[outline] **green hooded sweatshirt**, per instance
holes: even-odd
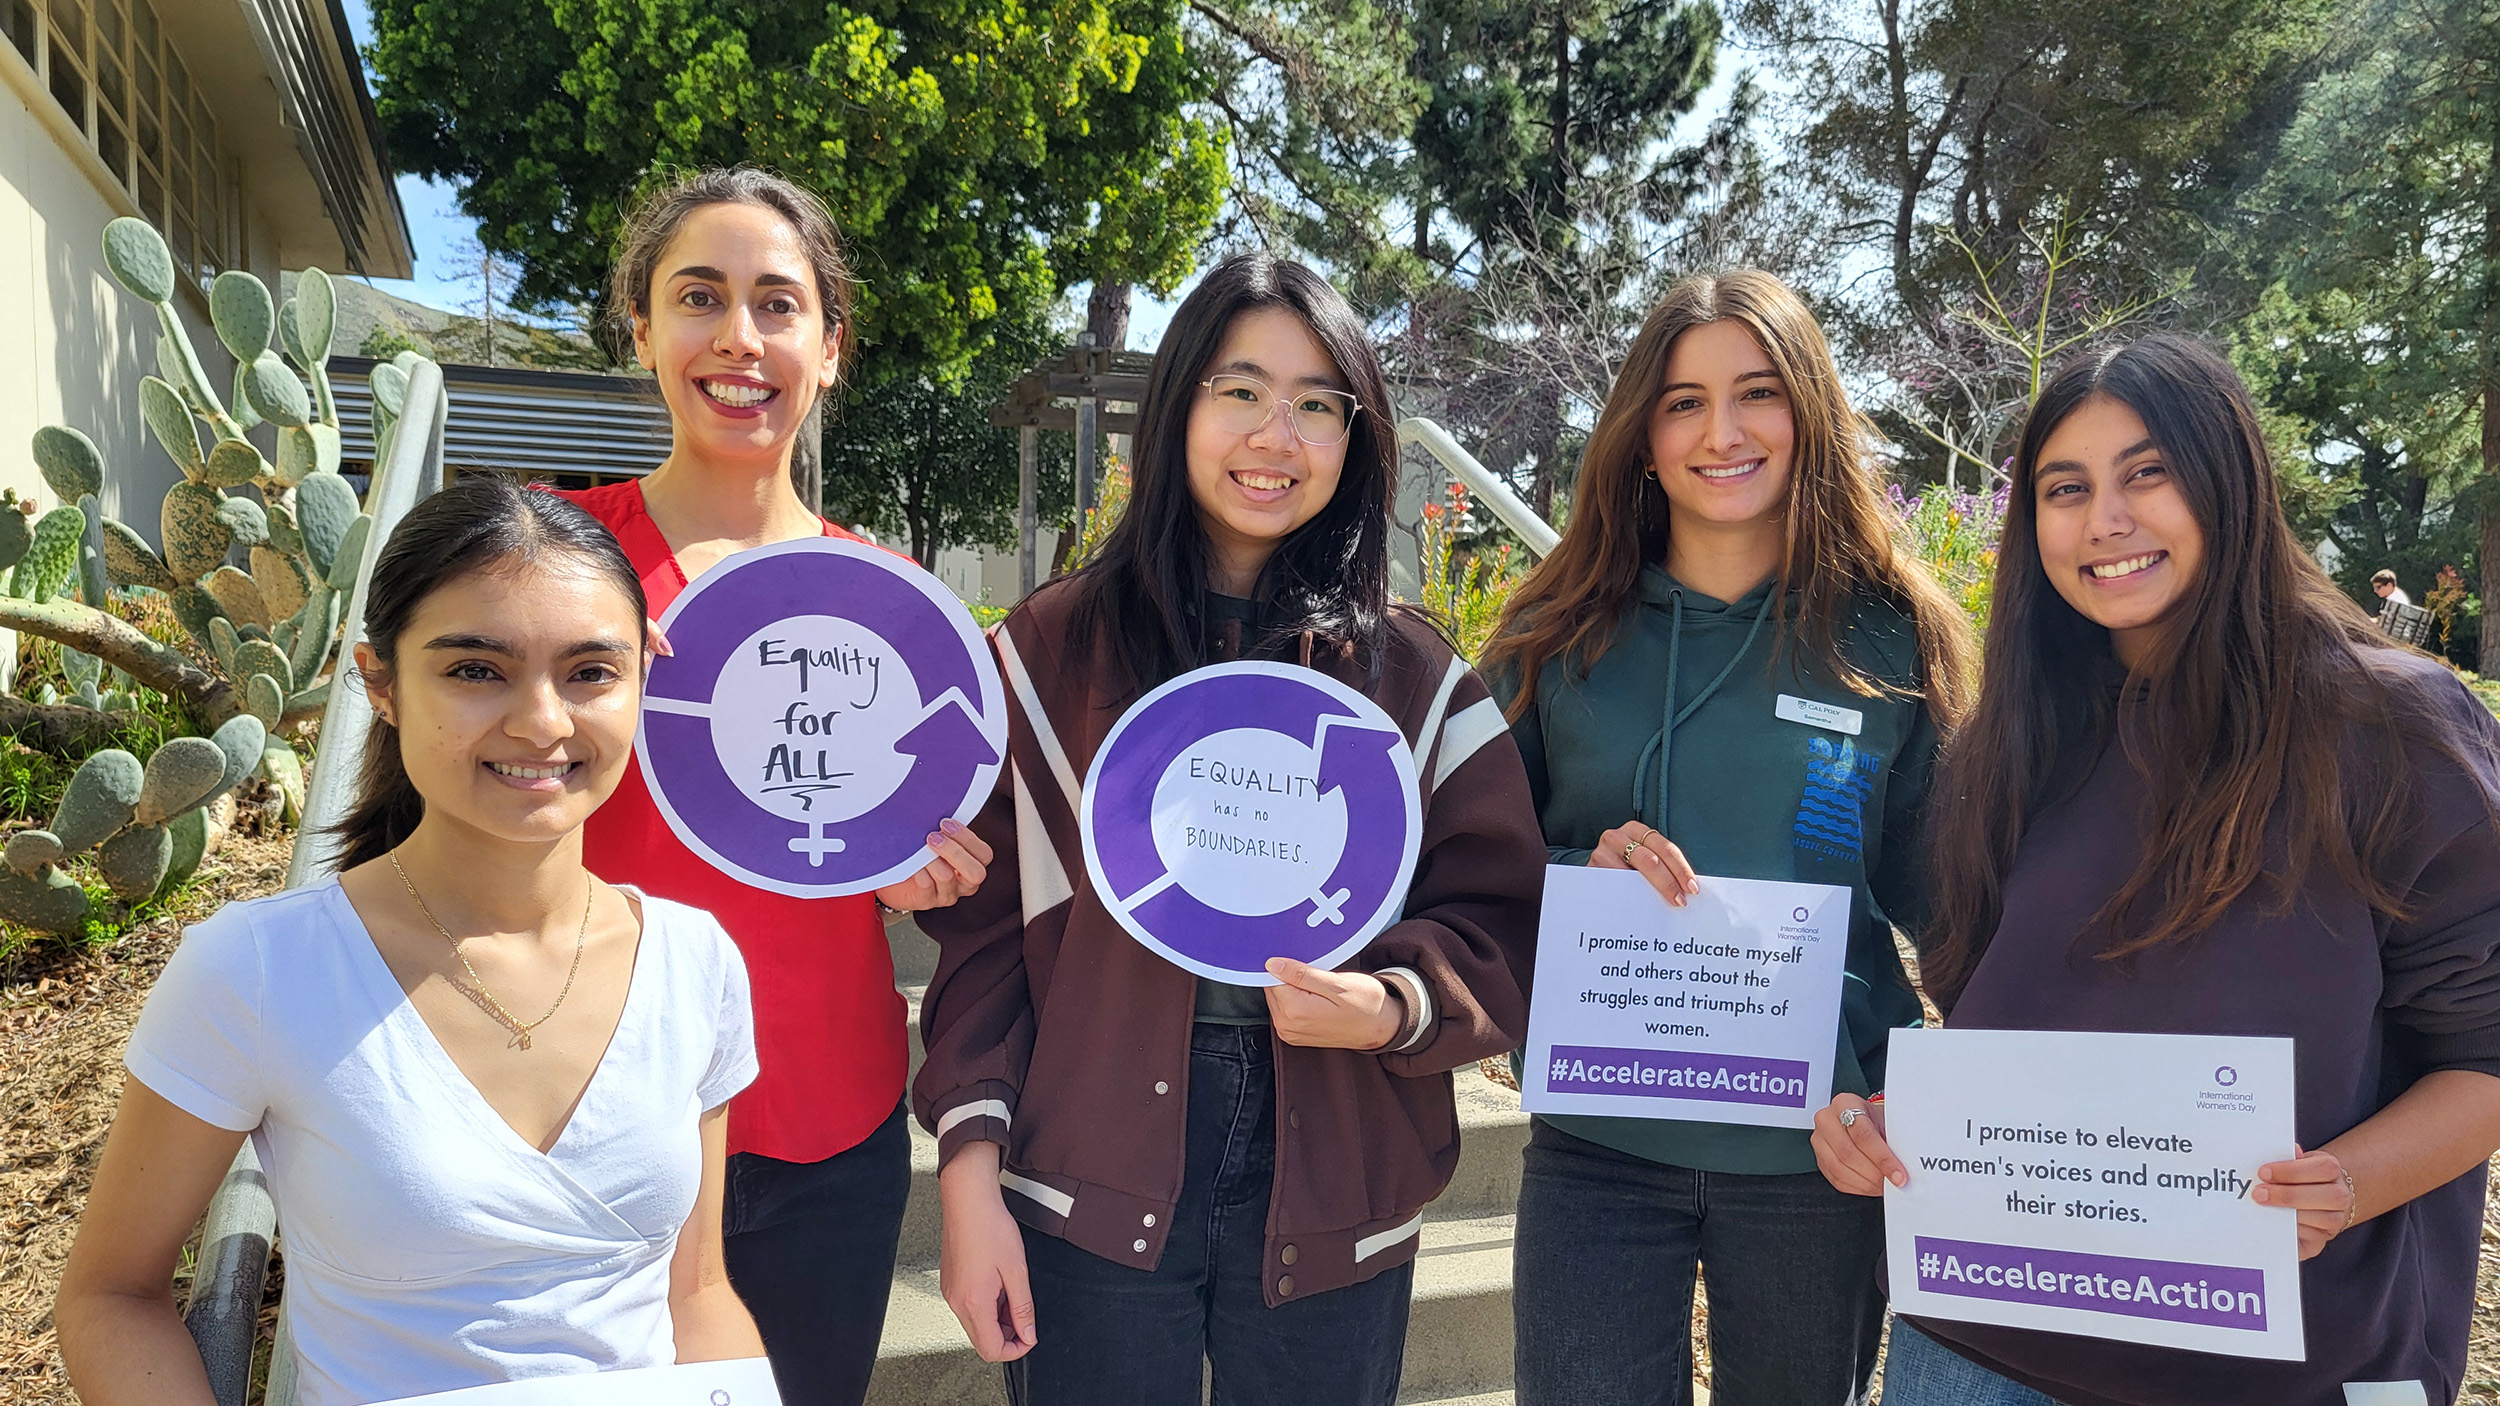
[[[1793,638],[1799,597],[1790,596],[1787,638],[1768,611],[1771,582],[1731,604],[1689,589],[1651,565],[1605,651],[1583,677],[1563,661],[1549,661],[1540,674],[1534,704],[1512,724],[1553,863],[1585,864],[1603,832],[1638,818],[1681,847],[1698,875],[1826,884],[1852,890],[1852,918],[1840,1009],[1833,1091],[1866,1094],[1880,1087],[1890,1029],[1919,1023],[1922,1011],[1893,946],[1892,925],[1914,930],[1924,916],[1916,840],[1939,736],[1924,705],[1915,627],[1902,612],[1862,597],[1838,638],[1859,669],[1909,695],[1868,698],[1847,688]],[[1815,1170],[1807,1131],[1678,1120],[1551,1115],[1552,1124],[1576,1136],[1661,1163],[1731,1174],[1791,1174]],[[1515,677],[1491,681],[1506,709],[1519,693]],[[1822,717],[1826,726],[1781,716]]]

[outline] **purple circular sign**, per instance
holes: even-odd
[[[1324,674],[1284,663],[1238,662],[1192,671],[1147,694],[1117,722],[1093,759],[1082,795],[1080,828],[1089,877],[1108,911],[1138,940],[1193,973],[1236,984],[1274,985],[1263,964],[1278,955],[1333,969],[1400,917],[1421,844],[1420,797],[1413,756],[1396,722],[1367,698]]]
[[[731,556],[680,595],[660,620],[675,653],[653,661],[636,750],[660,812],[683,843],[721,870],[761,888],[802,898],[864,893],[908,877],[932,860],[924,839],[947,816],[967,821],[991,791],[1007,740],[1003,691],[989,651],[970,613],[940,582],[905,559],[862,544],[821,537],[777,544]]]

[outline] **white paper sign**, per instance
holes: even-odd
[[[2302,1361],[2304,1346],[2295,1215],[2247,1199],[2259,1165],[2294,1155],[2294,1045],[2288,1038],[1912,1029],[1893,1034],[1888,1062],[1886,1138],[1909,1173],[1908,1187],[1886,1187],[1886,1229],[1893,1308],[1905,1314],[2021,1327],[2247,1357]]]
[[[780,1400],[767,1358],[752,1358],[623,1371],[541,1377],[401,1399],[381,1406],[539,1406],[779,1406]]]
[[[1549,865],[1545,886],[1523,1087],[1523,1107],[1534,1112],[1606,1115],[1805,1128],[1830,1098],[1851,899],[1845,887],[1700,876],[1701,893],[1674,908],[1637,871]]]

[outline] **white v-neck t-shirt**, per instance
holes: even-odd
[[[638,894],[644,925],[625,1004],[611,1042],[554,1147],[543,1154],[513,1131],[455,1065],[400,987],[335,878],[319,886],[229,905],[188,932],[151,993],[124,1058],[131,1075],[178,1107],[220,1128],[251,1133],[276,1203],[288,1274],[284,1308],[298,1361],[301,1406],[349,1406],[524,1378],[674,1364],[668,1292],[671,1255],[702,1178],[699,1120],[756,1076],[747,972],[730,938],[707,912]]]

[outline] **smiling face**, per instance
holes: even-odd
[[[1691,328],[1678,337],[1668,357],[1664,389],[1650,415],[1649,460],[1671,506],[1671,533],[1765,526],[1778,520],[1788,500],[1796,427],[1789,391],[1752,331],[1741,321],[1722,319]]]
[[[841,329],[828,325],[813,266],[797,231],[777,212],[755,204],[725,203],[704,206],[687,215],[656,261],[647,314],[633,318],[637,360],[655,373],[672,418],[676,452],[711,460],[784,459],[816,394],[836,383]]]
[[[528,844],[554,843],[575,832],[618,785],[634,742],[643,662],[639,613],[621,589],[556,554],[529,566],[473,572],[436,588],[419,603],[399,637],[394,664],[385,667],[368,644],[355,649],[376,709],[397,727],[403,765],[425,804],[427,823],[444,822],[503,841]]]
[[[1198,385],[1188,422],[1186,453],[1190,491],[1212,551],[1211,586],[1229,595],[1248,596],[1267,559],[1287,536],[1319,514],[1336,493],[1350,440],[1348,416],[1336,444],[1306,444],[1294,429],[1292,408],[1310,425],[1344,413],[1344,400],[1308,394],[1325,390],[1346,397],[1352,388],[1302,319],[1284,308],[1258,308],[1235,317],[1201,381],[1217,380],[1215,389]],[[1261,382],[1284,403],[1255,430],[1235,428],[1241,407],[1219,402],[1218,395],[1257,396],[1240,378]]]
[[[2043,441],[2033,482],[2037,542],[2043,568],[2057,593],[2087,619],[2110,630],[2114,653],[2132,669],[2151,655],[2166,622],[2199,584],[2205,556],[2205,534],[2139,415],[2123,403],[2101,394],[2083,400]]]

